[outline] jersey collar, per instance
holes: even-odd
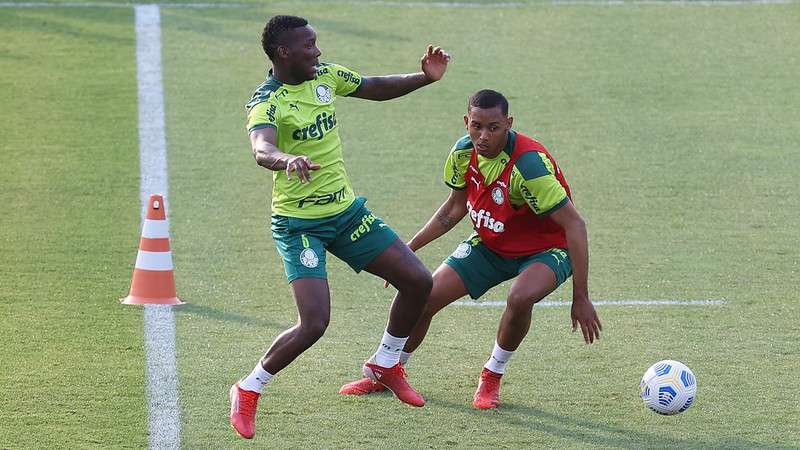
[[[308,80],[303,82],[296,85],[291,85],[285,84],[274,77],[272,68],[268,69],[268,74],[266,82],[269,87],[273,87],[276,89],[282,86],[287,89],[291,90],[294,88],[298,88],[304,86],[308,82],[313,80]],[[317,77],[315,76],[314,80],[317,80]]]
[[[274,91],[275,90],[279,87],[283,85],[283,83],[273,77],[273,70],[269,68],[268,72],[268,76],[266,80],[266,86]]]
[[[508,138],[507,143],[504,148],[503,150],[510,158],[512,155],[514,150],[516,137],[516,132],[513,130],[509,130],[508,133]]]

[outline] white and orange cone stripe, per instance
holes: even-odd
[[[130,293],[126,298],[122,299],[122,304],[141,304],[178,305],[183,303],[176,295],[172,257],[169,240],[169,228],[162,195],[154,194],[150,198],[134,270]]]

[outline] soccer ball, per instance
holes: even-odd
[[[687,366],[677,361],[669,360],[663,360],[654,364],[645,372],[640,384],[640,396],[647,407],[659,414],[666,415],[672,415],[680,413],[689,408],[695,400],[697,387],[695,376]]]

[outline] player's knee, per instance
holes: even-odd
[[[430,294],[433,286],[433,282],[431,273],[426,270],[422,270],[419,275],[417,282],[421,293],[423,298],[426,300]]]
[[[420,318],[420,320],[424,319],[429,320],[437,313],[442,309],[429,301],[424,305],[424,308]]]
[[[529,293],[518,291],[511,291],[507,299],[507,308],[515,313],[526,314],[530,312],[534,303],[539,300],[536,295],[532,295]]]
[[[299,331],[301,335],[306,341],[315,342],[323,336],[327,328],[329,322],[329,318],[319,317],[320,318],[315,318],[304,320],[300,323]]]
[[[433,282],[431,273],[423,266],[415,271],[414,276],[413,284],[422,296],[426,299],[429,295],[431,291],[433,286]]]
[[[422,302],[426,301],[431,291],[433,284],[432,275],[424,267],[415,269],[409,274],[403,286],[399,286],[398,290],[405,294],[418,298]]]
[[[416,289],[415,297],[419,299],[420,303],[426,303],[428,299],[432,289],[433,283],[430,273],[423,273],[415,280],[414,285]]]

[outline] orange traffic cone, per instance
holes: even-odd
[[[169,241],[169,234],[164,203],[162,195],[154,194],[149,199],[147,214],[143,228],[129,295],[120,301],[124,304],[142,305],[146,304],[165,305],[179,305],[184,303],[176,295],[172,258]]]

